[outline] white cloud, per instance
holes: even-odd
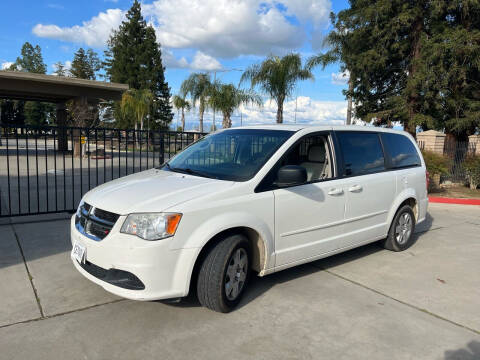
[[[143,13],[155,24],[159,41],[164,46],[172,48],[190,48],[194,47],[209,55],[224,57],[233,57],[241,55],[263,55],[273,52],[283,52],[300,47],[307,37],[304,28],[291,23],[286,17],[294,17],[302,24],[310,23],[316,26],[327,23],[331,5],[328,0],[286,0],[281,2],[273,0],[157,0],[150,4],[143,4]],[[285,5],[287,10],[282,10],[278,3]]]
[[[184,57],[177,59],[174,55],[171,50],[167,49],[163,49],[162,55],[163,65],[168,68],[185,68],[200,71],[208,71],[219,70],[223,68],[219,61],[216,59],[199,51],[197,51],[193,57],[192,61],[189,63],[187,59]]]
[[[125,12],[119,9],[109,9],[105,12],[101,12],[90,20],[82,22],[82,25],[76,25],[72,27],[60,27],[56,25],[48,25],[38,24],[31,30],[36,36],[78,43],[83,43],[89,46],[96,47],[104,47],[111,33],[112,29],[115,29],[119,26],[125,15]]]
[[[345,124],[347,109],[347,101],[326,101],[314,100],[309,97],[303,96],[299,96],[295,105],[295,98],[284,103],[284,123],[291,124],[295,122],[295,108],[297,108],[296,115],[296,123],[300,124],[319,125],[341,125]],[[276,116],[277,106],[274,101],[266,101],[263,107],[250,105],[241,107],[232,117],[233,126],[240,126],[240,111],[242,114],[242,125],[267,124],[272,124],[276,122]],[[192,129],[198,126],[198,109],[194,109],[186,114],[187,129]],[[212,111],[207,111],[204,116],[204,129],[208,130],[212,124],[213,116]],[[222,115],[217,110],[216,117],[216,121],[217,127],[221,125]],[[172,121],[172,125],[177,123],[177,113],[175,112],[174,120]]]
[[[218,70],[222,69],[222,65],[219,62],[219,61],[212,57],[203,53],[204,52],[198,51],[197,51],[190,65],[191,68],[195,70],[207,70],[209,71]]]
[[[331,76],[331,83],[335,85],[344,85],[348,83],[350,74],[349,75],[348,69],[347,71],[336,73],[332,73]]]
[[[9,67],[15,63],[11,62],[7,62],[9,61],[1,63],[1,70],[7,70],[9,68],[11,68]]]
[[[262,55],[285,52],[300,48],[308,37],[304,25],[310,25],[315,31],[328,23],[328,16],[331,6],[330,0],[162,0],[156,0],[149,4],[142,4],[142,11],[149,23],[155,26],[158,40],[163,47],[174,49],[179,48],[191,48],[196,49],[209,56],[220,57],[235,57],[241,55]],[[81,24],[70,27],[60,27],[56,25],[37,24],[32,31],[38,36],[85,44],[95,47],[104,47],[112,29],[118,27],[126,12],[118,9],[110,9]],[[297,21],[290,21],[293,17]]]

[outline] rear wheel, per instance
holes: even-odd
[[[241,298],[247,285],[250,272],[250,253],[248,240],[242,235],[233,235],[227,237],[216,244],[210,251],[204,260],[200,268],[197,283],[197,295],[199,300],[202,305],[212,310],[225,313],[230,311],[237,305]]]
[[[412,208],[408,205],[403,205],[397,212],[392,222],[387,238],[383,241],[383,245],[386,249],[394,251],[401,251],[405,250],[410,247],[413,243],[413,235],[415,228],[415,217]]]

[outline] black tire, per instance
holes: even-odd
[[[415,229],[415,217],[412,208],[408,205],[403,205],[397,212],[393,220],[389,230],[387,238],[383,242],[382,244],[384,248],[393,251],[403,251],[409,248],[413,244],[414,240],[413,236]],[[405,217],[409,217],[411,222],[411,228],[408,236],[405,236],[399,235],[398,228],[403,229],[409,226],[403,227],[402,220],[405,224]]]
[[[237,234],[229,236],[219,241],[209,252],[200,267],[197,283],[197,295],[200,303],[204,306],[210,309],[218,312],[227,313],[234,309],[240,300],[246,288],[250,274],[250,250],[248,240],[242,235]],[[234,256],[240,256],[243,260],[242,256],[246,256],[246,266],[242,264],[242,270],[235,271],[235,275],[232,280],[227,272],[228,269],[231,274],[231,269],[235,266],[237,258],[233,259]],[[233,284],[242,284],[238,286],[238,295],[233,298],[233,291],[230,285],[231,290],[227,297],[226,283]]]

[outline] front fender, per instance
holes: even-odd
[[[194,261],[189,264],[186,275],[187,275],[185,293],[187,295],[195,264],[201,252],[201,249],[214,237],[220,233],[227,230],[238,227],[244,227],[252,229],[258,233],[265,249],[265,257],[262,271],[273,268],[275,261],[273,233],[267,223],[257,217],[245,212],[230,212],[215,216],[204,222],[195,229],[181,247],[184,248],[195,248],[198,250]]]

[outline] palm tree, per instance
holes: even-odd
[[[209,101],[210,106],[221,111],[223,115],[222,128],[229,128],[232,126],[231,115],[240,105],[252,103],[253,104],[262,105],[262,99],[259,95],[252,91],[248,91],[240,89],[231,84],[223,84],[220,82],[216,82],[212,87],[210,94]]]
[[[147,89],[135,90],[137,89],[131,89],[123,94],[121,102],[121,110],[124,115],[132,115],[135,119],[135,130],[139,122],[140,124],[140,129],[143,130],[143,125],[145,116],[147,115],[153,102],[154,97],[152,92]]]
[[[291,96],[299,80],[313,79],[313,75],[309,69],[302,66],[301,56],[295,52],[281,57],[271,55],[261,63],[252,65],[243,73],[240,82],[250,81],[252,89],[258,85],[263,92],[267,94],[277,102],[277,123],[283,123],[283,106],[285,99]]]
[[[180,111],[181,109],[181,117],[182,131],[185,131],[185,110],[189,111],[191,107],[191,106],[188,100],[186,100],[185,96],[175,95],[173,98],[173,104],[176,109]]]
[[[203,132],[203,119],[204,113],[208,106],[208,97],[210,93],[212,85],[209,74],[203,73],[192,73],[187,79],[182,82],[181,89],[181,93],[185,94],[190,96],[192,100],[192,107],[198,102],[199,106],[199,128],[200,132]]]

